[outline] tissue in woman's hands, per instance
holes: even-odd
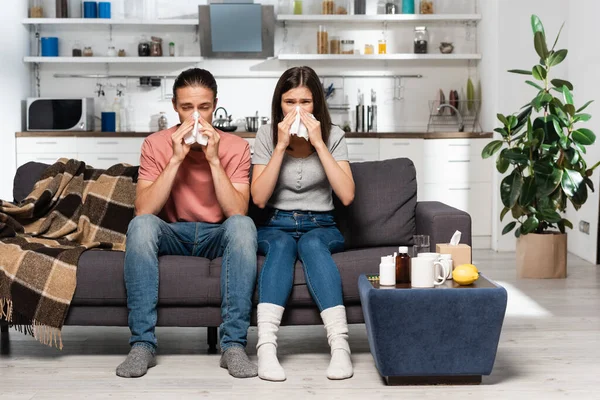
[[[194,126],[190,132],[184,138],[184,142],[189,145],[192,145],[195,141],[201,145],[207,145],[208,141],[208,136],[204,135],[199,132],[199,124],[198,120],[200,116],[196,110],[193,115],[194,121],[195,119]]]
[[[302,122],[300,116],[300,107],[298,106],[297,105],[296,110],[297,114],[296,115],[295,120],[291,126],[290,130],[290,134],[295,135],[299,137],[301,137],[308,141],[309,139],[308,135],[308,131],[306,127]],[[314,117],[311,113],[310,115],[314,120]]]

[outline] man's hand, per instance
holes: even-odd
[[[191,146],[184,142],[184,137],[192,131],[195,121],[191,115],[190,118],[186,119],[172,135],[171,137],[172,141],[173,154],[171,158],[172,162],[179,164],[185,159],[190,150]]]
[[[210,123],[209,123],[200,116],[199,121],[201,126],[199,134],[205,134],[208,138],[208,142],[206,146],[202,146],[202,149],[205,154],[207,161],[212,165],[217,165],[220,163],[219,154],[219,150],[220,136]]]

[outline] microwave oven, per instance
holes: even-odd
[[[93,131],[95,126],[94,102],[94,98],[28,98],[26,106],[26,129],[29,131]]]

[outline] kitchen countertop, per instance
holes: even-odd
[[[408,139],[448,139],[471,138],[492,138],[494,133],[488,132],[477,133],[467,132],[411,132],[383,133],[385,132],[369,133],[351,132],[346,134],[346,138],[371,138]],[[16,132],[15,137],[88,137],[107,138],[148,137],[152,132],[96,132],[74,131],[54,131],[50,132],[32,131],[27,132]],[[255,132],[233,132],[237,135],[243,138],[255,138]]]

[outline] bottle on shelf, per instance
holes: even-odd
[[[428,49],[429,35],[426,27],[422,26],[420,27],[415,27],[414,42],[414,54],[428,54]]]
[[[415,0],[402,0],[402,14],[415,14]]]
[[[328,54],[329,43],[328,38],[328,33],[326,27],[322,25],[319,25],[317,33],[317,54]]]
[[[79,41],[75,41],[73,46],[72,49],[72,56],[75,57],[81,57],[83,54],[81,45]]]
[[[292,0],[292,13],[295,15],[302,15],[303,13],[303,0]]]
[[[395,275],[397,284],[408,284],[411,282],[410,275],[411,263],[411,259],[408,253],[408,247],[400,246],[398,254],[395,261]]]
[[[44,0],[30,0],[29,15],[30,18],[44,18],[43,1]]]
[[[420,14],[434,14],[434,4],[433,0],[420,0]]]
[[[379,39],[378,44],[378,54],[387,54],[387,43],[385,38],[381,38],[383,39]]]
[[[160,112],[160,115],[158,121],[158,130],[160,131],[168,129],[168,121],[165,112]]]

